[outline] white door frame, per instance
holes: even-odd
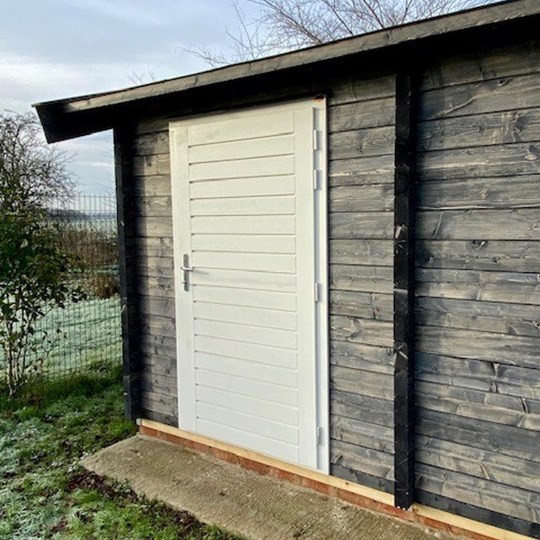
[[[236,112],[218,113],[180,119],[169,124],[171,166],[171,185],[174,249],[174,265],[177,341],[177,365],[179,400],[179,428],[197,433],[195,421],[195,393],[193,343],[193,333],[182,333],[183,339],[179,339],[183,321],[193,321],[193,300],[191,291],[184,291],[182,284],[183,278],[182,266],[184,253],[192,253],[191,242],[191,223],[190,212],[186,210],[186,201],[190,200],[187,156],[184,149],[187,145],[187,126],[212,122],[220,117],[231,116],[238,118],[253,115],[254,111],[271,112],[294,108],[295,114],[311,121],[298,124],[309,126],[309,131],[303,127],[302,137],[308,137],[312,145],[302,145],[302,152],[294,155],[298,164],[312,163],[313,178],[297,186],[298,204],[305,204],[313,214],[311,223],[315,223],[314,240],[314,260],[312,264],[313,282],[303,281],[299,286],[310,288],[310,294],[315,302],[315,320],[311,322],[304,320],[300,324],[312,324],[314,344],[299,344],[299,355],[305,347],[305,354],[315,354],[314,378],[312,387],[315,394],[317,428],[306,430],[314,435],[309,442],[315,450],[316,457],[306,456],[305,462],[313,463],[313,469],[329,474],[329,362],[328,327],[329,311],[328,266],[327,136],[325,99],[311,99],[259,107],[254,107]]]

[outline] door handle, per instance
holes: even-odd
[[[183,274],[183,279],[182,283],[185,291],[189,291],[190,286],[190,282],[189,278],[190,274],[194,271],[194,268],[190,265],[189,254],[184,253],[183,256],[183,263],[181,267]]]

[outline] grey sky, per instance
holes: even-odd
[[[4,0],[0,4],[0,108],[24,112],[35,102],[112,89],[134,85],[134,74],[145,76],[145,80],[168,78],[208,68],[201,60],[183,50],[197,43],[216,49],[227,49],[226,26],[234,27],[236,17],[230,0]],[[91,193],[111,192],[113,188],[112,147],[112,136],[108,133],[83,138],[60,145],[75,156],[70,167],[77,177],[80,191]]]

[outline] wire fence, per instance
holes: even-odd
[[[56,307],[49,309],[39,322],[38,330],[55,336],[47,351],[39,373],[39,379],[50,381],[75,374],[107,372],[112,367],[121,363],[121,313],[119,291],[119,269],[117,251],[116,206],[115,197],[100,195],[78,195],[52,205],[48,209],[48,218],[57,231],[62,250],[76,262],[72,275],[73,284],[82,292],[82,300],[69,303],[62,308]]]

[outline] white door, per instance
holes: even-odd
[[[327,277],[326,262],[325,100],[311,100],[172,122],[170,128],[173,211],[180,428],[321,471],[328,471]]]

